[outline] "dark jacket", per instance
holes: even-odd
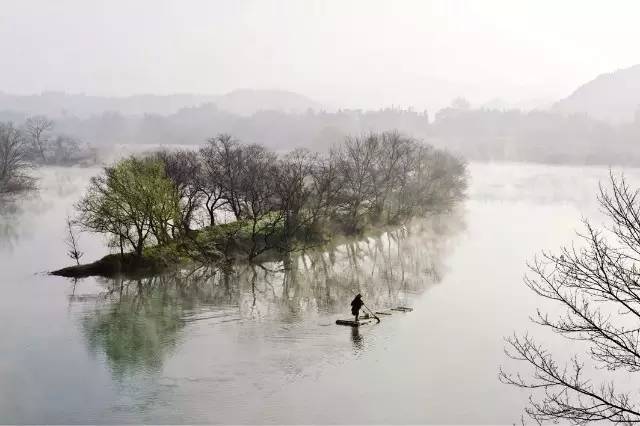
[[[351,303],[351,307],[352,307],[351,311],[353,315],[356,315],[364,304],[362,300],[360,295],[357,295],[353,300]]]

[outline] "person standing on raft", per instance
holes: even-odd
[[[355,321],[358,321],[359,317],[359,311],[362,307],[365,304],[363,303],[361,294],[357,294],[351,303],[351,309],[352,315],[356,316],[355,317]]]

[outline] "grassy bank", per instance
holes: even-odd
[[[110,254],[92,263],[71,266],[50,272],[53,275],[74,278],[81,278],[93,276],[113,277],[123,275],[130,277],[143,277],[157,274],[165,270],[194,262],[204,262],[209,263],[234,261],[250,257],[255,261],[278,260],[283,254],[300,247],[311,245],[319,245],[329,242],[327,238],[307,230],[304,243],[299,238],[286,245],[283,237],[282,226],[277,225],[267,226],[263,223],[259,225],[259,232],[254,232],[252,221],[238,221],[190,231],[163,244],[158,244],[145,247],[140,257],[133,252]]]

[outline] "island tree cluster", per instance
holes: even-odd
[[[107,234],[122,251],[131,247],[139,256],[146,245],[189,244],[191,249],[204,254],[218,253],[224,255],[241,252],[252,259],[269,250],[288,251],[298,247],[321,243],[336,235],[358,235],[373,227],[402,224],[411,218],[450,208],[463,197],[466,186],[465,164],[458,158],[395,132],[385,132],[349,138],[325,155],[299,149],[280,155],[260,145],[244,145],[227,135],[218,135],[197,151],[162,151],[145,158],[129,158],[105,169],[103,174],[92,179],[88,192],[78,204],[79,221],[86,229]]]

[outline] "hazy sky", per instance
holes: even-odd
[[[597,74],[640,63],[640,2],[634,1],[450,1],[348,1],[322,1],[300,0],[261,1],[59,0],[0,0],[0,91],[15,93],[35,93],[52,90],[110,95],[188,92],[218,94],[238,88],[276,88],[299,92],[332,106],[373,107],[393,105],[434,108],[461,94],[477,104],[498,96],[514,101],[536,98],[560,98]]]

